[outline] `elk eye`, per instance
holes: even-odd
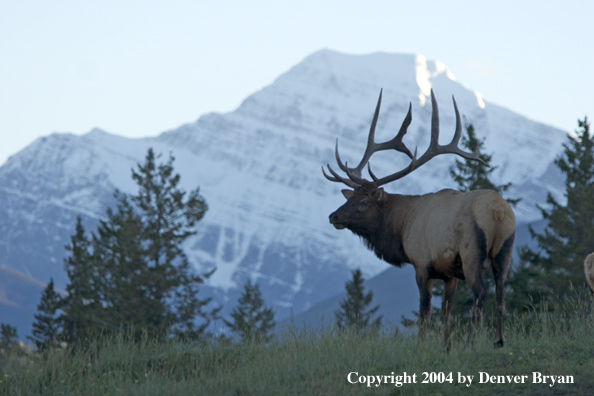
[[[367,198],[363,198],[359,203],[359,210],[362,210],[360,211],[367,209],[367,208],[369,205],[369,199]]]

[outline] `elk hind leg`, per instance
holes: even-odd
[[[475,328],[479,326],[482,322],[482,311],[486,295],[486,291],[482,279],[480,266],[471,277],[466,277],[467,282],[473,294],[473,299],[474,303],[471,309],[472,321],[470,324],[469,332],[467,342],[467,346],[471,345],[474,334]]]
[[[461,254],[463,269],[466,281],[473,294],[472,321],[468,334],[467,347],[471,344],[475,328],[482,322],[482,313],[486,294],[486,290],[482,278],[482,271],[486,264],[491,264],[491,259],[487,253],[486,239],[483,231],[479,227],[475,227],[476,245]]]
[[[513,245],[514,241],[514,234],[512,234],[503,244],[501,248],[493,259],[493,272],[496,286],[497,317],[495,347],[503,347],[505,341],[503,331],[503,319],[505,307],[504,292],[504,285],[507,275],[512,256]]]

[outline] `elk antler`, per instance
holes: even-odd
[[[381,90],[370,129],[367,147],[360,163],[354,168],[349,168],[347,163],[343,164],[338,153],[338,139],[335,148],[335,156],[340,169],[347,174],[348,179],[341,177],[328,164],[327,167],[332,176],[327,175],[322,166],[323,175],[329,180],[335,182],[342,182],[350,187],[355,188],[370,182],[361,177],[361,172],[367,163],[369,173],[374,182],[378,187],[401,178],[428,162],[432,158],[442,154],[456,154],[466,159],[478,161],[487,165],[479,156],[479,152],[469,153],[461,150],[458,146],[461,135],[461,124],[459,112],[454,97],[453,99],[456,118],[456,127],[454,137],[448,145],[442,145],[438,144],[439,136],[439,119],[437,103],[434,96],[433,90],[431,90],[432,112],[431,139],[429,147],[425,153],[417,160],[417,150],[413,156],[402,140],[412,119],[411,112],[412,103],[410,104],[408,112],[397,135],[392,140],[382,143],[375,143],[374,136],[381,103],[382,91]],[[377,178],[372,172],[368,162],[374,152],[391,149],[406,153],[411,159],[411,163],[405,168],[397,172],[382,178]]]

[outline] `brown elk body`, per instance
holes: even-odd
[[[515,216],[509,204],[496,192],[488,190],[477,190],[464,193],[450,189],[419,196],[402,195],[386,193],[380,186],[405,176],[437,155],[451,153],[473,160],[481,161],[477,153],[466,153],[457,147],[461,131],[458,109],[454,101],[457,119],[456,133],[451,144],[444,146],[438,144],[439,133],[437,104],[431,91],[433,111],[430,149],[417,160],[403,144],[402,139],[411,120],[410,110],[398,135],[390,142],[378,144],[372,140],[381,102],[381,92],[372,124],[367,149],[359,166],[351,168],[341,162],[336,148],[337,162],[349,179],[341,177],[328,166],[332,176],[325,175],[329,180],[343,182],[354,190],[342,190],[347,202],[328,217],[336,229],[346,228],[362,238],[365,243],[380,259],[399,267],[406,262],[414,265],[420,296],[420,319],[423,333],[431,311],[433,279],[442,279],[445,283],[442,307],[444,322],[444,342],[448,351],[450,347],[450,313],[458,279],[465,279],[474,294],[474,324],[478,323],[481,319],[486,292],[482,279],[483,268],[492,268],[496,285],[497,311],[496,346],[503,346],[504,284],[511,259],[515,232]],[[386,177],[379,179],[368,169],[373,181],[368,181],[360,177],[360,173],[374,151],[393,149],[403,152],[412,157],[411,163],[407,168]]]
[[[584,269],[586,280],[593,294],[594,292],[594,253],[590,253],[586,258],[584,262]]]

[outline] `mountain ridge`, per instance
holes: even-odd
[[[235,111],[222,114],[212,113],[155,137],[131,139],[113,135],[97,128],[84,135],[56,134],[41,138],[10,158],[0,169],[0,261],[46,283],[51,275],[62,289],[66,281],[62,263],[77,214],[82,216],[86,229],[91,232],[113,202],[113,191],[135,192],[130,172],[143,159],[149,146],[166,158],[170,152],[175,156],[175,170],[182,175],[182,187],[189,191],[197,186],[211,208],[197,227],[198,234],[183,247],[198,272],[218,268],[205,287],[204,294],[211,295],[229,311],[248,277],[259,283],[264,297],[281,318],[298,313],[341,291],[353,268],[360,267],[367,278],[378,274],[388,267],[363,246],[353,234],[332,229],[326,216],[342,204],[341,185],[324,180],[320,167],[334,162],[334,148],[337,137],[342,159],[355,164],[362,154],[378,93],[383,87],[383,101],[377,128],[376,141],[387,141],[396,134],[411,103],[413,120],[404,141],[411,150],[425,151],[429,141],[431,106],[427,99],[432,87],[439,103],[442,145],[451,139],[454,129],[453,95],[462,114],[473,124],[493,158],[495,183],[515,183],[508,196],[525,198],[515,210],[519,223],[534,221],[541,216],[535,205],[544,204],[548,190],[562,199],[563,180],[551,165],[567,135],[562,131],[530,120],[494,104],[459,83],[445,65],[417,55],[376,54],[356,56],[325,50],[312,54],[269,85],[245,99]],[[406,178],[385,187],[388,192],[422,194],[453,186],[448,170],[455,156],[445,156],[436,158]],[[370,159],[375,173],[380,177],[409,165],[406,155],[382,152]]]

